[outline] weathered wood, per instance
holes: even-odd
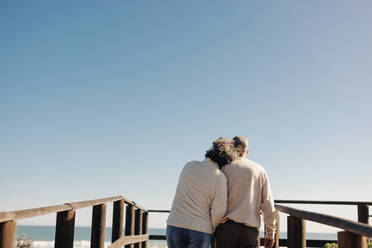
[[[4,222],[6,221],[23,219],[33,217],[54,213],[66,211],[71,210],[75,210],[81,208],[97,205],[122,199],[125,199],[121,196],[117,196],[115,197],[103,198],[99,199],[86,201],[66,203],[61,205],[57,205],[44,207],[34,208],[30,209],[13,211],[9,212],[0,212],[0,222]]]
[[[135,219],[135,209],[133,205],[128,205],[126,208],[126,214],[125,231],[125,235],[128,236],[134,235]],[[132,244],[128,245],[126,245],[125,248],[134,248],[134,245]]]
[[[277,210],[276,209],[275,216],[276,221],[275,223],[276,231],[275,229],[274,246],[275,248],[279,248],[280,231],[279,215],[279,211]]]
[[[57,213],[56,227],[55,238],[55,248],[73,248],[74,235],[75,215],[75,211],[71,210],[67,211],[65,211]]]
[[[115,201],[113,204],[113,211],[112,238],[112,243],[113,243],[117,240],[123,236],[123,227],[124,207],[124,200],[118,200],[120,201]]]
[[[169,210],[148,210],[149,213],[168,213],[171,211]]]
[[[24,210],[20,210],[9,212],[0,212],[0,222],[23,219],[33,217],[44,215],[48,214],[53,213],[70,210],[72,209],[71,206],[65,205],[55,205],[57,206],[52,206],[36,208]]]
[[[338,248],[367,248],[367,246],[366,242],[364,242],[366,238],[355,234],[350,232],[338,232]]]
[[[365,224],[369,224],[369,209],[368,205],[358,205],[358,222],[365,223]]]
[[[332,205],[372,205],[372,202],[368,202],[352,201],[323,201],[305,200],[276,200],[274,201],[277,205],[277,203],[296,204],[313,204]]]
[[[106,205],[104,204],[99,204],[101,205],[94,206],[93,209],[92,217],[91,238],[91,242],[90,247],[93,248],[104,248],[105,234],[106,211]]]
[[[324,205],[355,205],[353,206],[361,205],[372,206],[372,202],[351,201],[323,201],[305,200],[274,200],[275,205],[276,204],[280,203],[293,204],[305,204]],[[157,210],[151,209],[147,211],[151,213],[168,213],[171,211],[169,210]]]
[[[312,212],[301,210],[280,205],[275,205],[278,210],[282,212],[286,213],[298,218],[312,221],[331,226],[340,228],[347,231],[363,236],[372,237],[372,227],[365,224],[333,216]]]
[[[144,212],[143,214],[142,221],[142,234],[148,234],[148,212]],[[142,248],[147,248],[147,241],[143,241],[145,242],[142,242]]]
[[[166,235],[156,235],[153,234],[149,235],[149,240],[166,240]]]
[[[135,235],[141,235],[142,233],[142,229],[143,211],[140,209],[136,209],[135,212]],[[142,248],[142,243],[136,243],[135,245],[134,243],[134,248]]]
[[[306,248],[306,228],[305,221],[302,219],[297,218],[293,216],[288,216],[287,219],[287,230],[288,248]]]
[[[92,206],[103,204],[123,199],[123,197],[121,196],[116,196],[114,197],[104,198],[92,200],[75,202],[65,203],[68,205],[72,206],[72,209],[75,210]]]
[[[145,241],[149,239],[149,235],[148,234],[144,234],[142,235],[124,236],[120,238],[120,239],[116,241],[107,248],[120,248],[125,245],[126,246],[134,243],[141,242]]]
[[[369,207],[366,205],[358,205],[358,222],[362,223],[369,224]],[[367,247],[367,238],[362,236],[361,237],[362,247]]]
[[[13,248],[15,247],[16,233],[16,229],[17,227],[16,222],[12,221],[10,221],[6,222],[0,223],[0,248]]]
[[[122,196],[116,196],[114,197],[104,198],[100,199],[85,201],[76,202],[72,202],[68,203],[69,205],[73,206],[73,209],[77,210],[75,209],[83,208],[95,205],[104,204],[102,203],[112,202],[120,200],[125,200],[123,201],[129,205],[132,205],[137,208],[145,211],[149,211],[147,209],[139,205],[134,202],[129,200]]]

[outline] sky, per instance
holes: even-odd
[[[15,1],[5,0],[0,3],[0,211],[9,211],[121,195],[149,209],[170,209],[179,174],[185,163],[191,160],[202,160],[213,140],[221,136],[230,137],[241,135],[248,137],[250,146],[248,158],[261,164],[268,174],[275,199],[372,201],[372,171],[370,154],[372,135],[371,95],[372,85],[372,1],[321,0],[303,1],[292,0],[268,1],[241,0],[139,1],[118,0],[108,1]],[[302,208],[356,219],[356,207],[296,206]],[[55,214],[19,222],[34,225],[55,225]],[[90,209],[77,212],[77,225],[90,225]],[[166,216],[150,216],[150,227],[165,227]],[[311,231],[324,231],[326,227],[310,224]]]

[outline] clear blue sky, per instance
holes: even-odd
[[[372,120],[372,28],[371,1],[316,0],[310,1],[193,1],[9,1],[0,1],[0,211],[35,207],[66,202],[121,195],[152,209],[170,209],[179,173],[186,161],[202,159],[213,139],[224,136],[246,135],[250,143],[249,158],[263,165],[269,174],[275,199],[372,200],[371,160]],[[32,219],[32,224],[53,224],[54,217]],[[355,218],[356,209],[328,211]],[[87,213],[79,223],[87,226],[91,222]],[[163,226],[156,219],[152,226]]]

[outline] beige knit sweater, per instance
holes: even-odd
[[[223,221],[230,219],[236,222],[246,224],[244,225],[260,228],[260,210],[262,210],[264,222],[266,225],[266,238],[272,239],[275,228],[275,208],[269,181],[266,173],[262,166],[245,158],[240,158],[222,168],[228,180],[228,206],[227,213]]]
[[[209,158],[202,161],[192,161],[186,164],[181,173],[170,213],[167,222],[168,225],[184,228],[211,234],[222,220],[226,212],[227,198],[227,183],[225,175],[219,169],[216,163],[212,162]]]

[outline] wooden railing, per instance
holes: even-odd
[[[106,203],[113,202],[112,239],[112,243],[108,248],[116,248],[125,246],[127,248],[146,248],[149,237],[148,232],[148,210],[122,196],[106,198],[93,200],[67,203],[60,205],[50,206],[31,209],[7,212],[0,212],[0,248],[14,248],[16,236],[16,221],[22,219],[44,215],[53,213],[57,213],[55,239],[55,248],[73,248],[75,221],[75,212],[79,209],[89,207],[93,207],[92,216],[91,239],[91,248],[104,248],[106,215]],[[124,207],[126,204],[125,229],[125,235],[123,235]]]
[[[310,247],[323,247],[327,243],[338,243],[339,248],[366,248],[366,237],[372,238],[372,226],[368,226],[369,214],[369,210],[368,206],[372,205],[372,202],[339,201],[318,201],[296,200],[276,200],[277,218],[275,238],[275,247],[301,248]],[[335,205],[350,205],[357,206],[358,214],[358,222],[328,215],[302,210],[286,206],[278,205],[278,203],[295,204]],[[311,221],[343,229],[344,232],[338,232],[338,240],[306,240],[306,225],[305,220]],[[279,212],[284,213],[289,215],[287,219],[287,239],[279,239]],[[150,235],[149,240],[165,240],[165,235]],[[169,213],[169,210],[149,210],[149,213]],[[260,244],[263,247],[264,241],[261,237]]]
[[[288,214],[287,221],[287,241],[285,245],[289,248],[321,247],[325,244],[324,243],[319,246],[315,246],[306,240],[306,225],[305,220],[311,221],[342,229],[345,231],[338,232],[337,241],[326,241],[329,242],[337,242],[339,248],[367,248],[367,238],[372,238],[372,226],[369,225],[369,206],[372,205],[372,202],[333,201],[294,201],[280,200],[275,203],[309,204],[343,205],[352,205],[357,206],[358,216],[358,222],[324,214],[302,210],[286,206],[276,204],[275,206],[278,211]]]
[[[14,248],[16,234],[17,220],[39,216],[53,213],[57,214],[55,238],[55,248],[73,248],[75,221],[75,212],[79,209],[89,207],[93,207],[92,215],[91,244],[92,248],[104,248],[106,213],[106,203],[113,202],[112,237],[112,243],[108,248],[116,248],[125,246],[127,248],[147,248],[147,240],[165,240],[165,235],[148,235],[148,213],[168,213],[170,210],[148,210],[121,196],[113,197],[93,200],[67,203],[60,205],[50,206],[31,209],[7,212],[0,212],[0,248]],[[366,237],[372,238],[372,226],[368,226],[369,214],[369,210],[368,206],[372,205],[372,202],[327,201],[276,200],[277,215],[280,212],[289,215],[287,219],[287,239],[279,239],[279,218],[277,218],[277,229],[275,239],[275,247],[284,246],[291,248],[318,247],[322,247],[326,243],[333,242],[337,242],[340,248],[366,248]],[[298,204],[317,204],[340,205],[352,205],[357,206],[358,212],[358,222],[324,214],[302,210],[286,206],[280,205],[277,203]],[[306,240],[306,229],[305,220],[311,221],[343,229],[344,231],[338,233],[338,240]],[[123,234],[124,219],[125,219],[125,229]],[[263,238],[259,241],[263,246]],[[124,218],[124,207],[126,207],[125,216]]]

